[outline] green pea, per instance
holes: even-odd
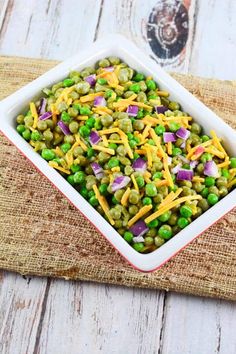
[[[130,205],[129,208],[129,213],[132,215],[136,215],[138,213],[139,209],[136,205]]]
[[[73,175],[69,175],[67,178],[67,181],[72,185],[76,184],[75,183],[74,180],[74,176]]]
[[[157,194],[157,189],[154,183],[148,183],[147,185],[146,183],[145,190],[145,194],[150,197],[155,197]]]
[[[32,116],[26,116],[24,119],[25,126],[28,128],[32,127],[34,122],[34,120]],[[47,123],[43,121],[41,121],[39,119],[38,123],[41,122]]]
[[[229,170],[227,169],[222,169],[221,173],[222,171],[222,176],[228,179],[230,176]]]
[[[114,143],[111,143],[107,146],[111,149],[116,150],[118,146],[118,145]]]
[[[153,237],[148,236],[146,237],[145,238],[144,242],[145,246],[151,246],[154,242],[154,241]]]
[[[167,240],[171,238],[173,234],[171,227],[171,226],[165,224],[161,226],[158,231],[158,235],[162,238]]]
[[[210,137],[206,135],[203,135],[201,138],[203,143],[211,139],[210,138]]]
[[[99,204],[99,203],[96,197],[95,196],[91,196],[93,197],[89,198],[89,203],[93,206],[98,206]]]
[[[115,204],[119,204],[119,202],[113,195],[112,199],[112,203]]]
[[[74,182],[80,184],[84,182],[85,180],[85,173],[83,171],[79,171],[75,173],[74,176]]]
[[[103,183],[99,186],[99,190],[102,195],[106,195],[107,193],[107,191],[108,185],[104,183]]]
[[[112,90],[106,90],[105,95],[104,94],[105,98],[110,98],[112,95],[114,91]]]
[[[164,222],[168,221],[171,215],[171,211],[168,211],[164,213],[158,217],[158,220],[162,221],[160,222]]]
[[[214,185],[215,185],[215,178],[213,177],[208,176],[205,178],[205,182],[204,182],[206,186],[206,187],[210,187]]]
[[[83,185],[80,189],[80,193],[86,200],[88,197],[88,191],[86,187],[84,186]]]
[[[46,130],[47,128],[47,122],[42,120],[39,120],[37,124],[37,128],[42,131]]]
[[[85,94],[89,92],[90,88],[90,84],[87,82],[82,81],[82,82],[77,83],[75,87],[76,91],[80,94]]]
[[[79,165],[73,164],[73,166],[72,164],[70,168],[73,174],[74,173],[75,173],[81,170],[81,167]]]
[[[44,150],[43,148],[41,155],[44,159],[48,161],[53,160],[56,156],[54,152],[50,149],[45,148]]]
[[[104,78],[99,78],[97,81],[97,83],[101,85],[105,85],[107,82],[108,81]]]
[[[67,143],[65,143],[61,145],[61,150],[64,151],[62,152],[66,154],[71,148],[71,144]]]
[[[31,134],[31,139],[34,141],[39,141],[42,137],[43,136],[39,133],[41,132],[35,131],[34,130]]]
[[[70,132],[74,134],[78,132],[79,126],[78,122],[74,121],[69,124],[69,128]]]
[[[153,180],[157,179],[161,179],[163,175],[162,172],[158,171],[160,172],[155,172],[152,177]]]
[[[95,121],[94,127],[97,131],[98,130],[102,129],[102,124],[100,118],[96,118]]]
[[[72,117],[74,118],[77,117],[77,116],[79,112],[78,110],[73,107],[69,107],[68,110],[68,114]]]
[[[213,205],[217,203],[219,199],[219,198],[216,194],[210,193],[207,198],[208,203],[211,205]]]
[[[198,202],[198,206],[204,211],[208,210],[209,208],[208,199],[202,198],[204,199],[202,199]]]
[[[155,127],[155,130],[156,134],[160,136],[160,135],[164,135],[163,134],[166,130],[164,126],[163,125],[159,125]]]
[[[150,223],[149,222],[147,226],[150,228],[154,228],[158,227],[159,223],[158,219],[156,219],[152,220]]]
[[[80,114],[83,115],[90,115],[92,113],[90,109],[88,109],[90,108],[86,106],[82,106],[80,109]]]
[[[68,123],[71,121],[71,118],[69,114],[65,111],[64,110],[61,114],[61,118],[63,122]]]
[[[177,156],[182,154],[182,150],[180,148],[176,147],[175,146],[172,150],[172,156]]]
[[[110,169],[115,167],[119,166],[120,161],[115,157],[112,157],[108,162],[108,166]]]
[[[26,140],[28,140],[26,141],[30,140],[31,136],[31,131],[29,129],[25,129],[22,133],[22,137]]]
[[[207,197],[209,193],[209,189],[206,187],[201,191],[201,195],[205,198]]]
[[[17,123],[21,125],[22,124],[24,124],[24,117],[25,119],[24,115],[20,114],[22,115],[18,115],[16,119]]]
[[[87,151],[87,157],[90,158],[94,156],[95,152],[93,148],[89,147]]]
[[[177,214],[172,213],[168,221],[168,224],[172,226],[176,225],[177,223],[178,218]]]
[[[232,168],[236,168],[236,157],[232,157],[231,159],[230,157],[230,165]]]
[[[154,238],[154,242],[157,247],[158,247],[162,246],[165,242],[164,238],[159,237],[161,236],[157,236]]]
[[[134,242],[133,247],[137,252],[141,252],[144,248],[144,244],[142,243],[135,243]]]
[[[53,134],[49,129],[45,131],[44,130],[43,135],[45,139],[45,141],[49,142],[53,140]]]
[[[138,82],[144,80],[144,78],[145,78],[143,74],[139,73],[136,73],[136,74],[133,78],[134,81]]]
[[[133,234],[131,232],[127,231],[123,234],[125,235],[123,236],[126,242],[131,243],[133,239]]]
[[[202,163],[206,163],[208,161],[212,160],[212,155],[209,153],[204,153],[202,154],[200,159]]]
[[[182,205],[184,206],[181,206],[180,210],[180,214],[185,218],[190,218],[192,215],[192,209],[188,206],[186,205]]]
[[[63,81],[63,86],[65,87],[69,87],[73,85],[75,83],[73,79],[68,78]]]
[[[179,127],[181,127],[179,123],[175,122],[170,122],[169,127],[169,128],[171,132],[175,132],[181,128]]]
[[[135,93],[139,93],[140,89],[140,85],[138,83],[130,85],[129,90],[134,92]]]
[[[142,176],[138,176],[137,178],[136,176],[136,181],[138,185],[139,188],[143,188],[145,184],[145,181],[143,177]]]
[[[219,187],[219,195],[223,197],[227,195],[229,191],[228,190],[226,186],[223,186]]]
[[[181,109],[180,108],[180,107],[179,103],[173,101],[172,100],[169,104],[168,108],[173,111]]]
[[[182,229],[186,227],[189,223],[188,219],[184,217],[180,217],[177,222],[177,225]]]
[[[26,129],[25,125],[21,124],[19,124],[16,129],[17,129],[18,133],[22,134],[25,130]]]
[[[140,198],[140,197],[139,193],[135,190],[131,190],[129,197],[129,203],[133,204],[137,204],[139,202]]]
[[[200,125],[196,123],[192,123],[191,130],[191,132],[197,135],[199,135],[200,134],[202,129]]]
[[[151,80],[146,80],[146,85],[148,90],[155,90],[157,86],[156,85],[155,81],[150,79]]]
[[[222,187],[222,186],[226,187],[228,183],[227,178],[223,176],[219,177],[216,181],[216,183],[217,187]]]
[[[90,134],[90,130],[87,126],[83,125],[85,126],[81,126],[79,129],[79,132],[82,137],[88,137]]]
[[[87,119],[85,123],[86,126],[91,129],[94,127],[96,119],[95,121],[95,118],[91,117]]]
[[[139,109],[138,113],[136,117],[138,119],[144,118],[143,117],[144,115],[143,110]]]
[[[217,195],[218,197],[219,195],[219,191],[217,187],[216,186],[212,186],[210,187],[209,188],[209,194],[211,194],[212,193]]]
[[[113,122],[113,117],[111,115],[107,114],[106,114],[102,116],[101,119],[101,123],[102,123],[104,127],[109,127]]]

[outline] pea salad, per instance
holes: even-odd
[[[171,100],[168,92],[161,90],[153,78],[136,71],[116,57],[101,59],[94,67],[87,67],[79,72],[73,70],[66,79],[42,90],[41,99],[29,103],[28,111],[17,116],[17,131],[49,165],[60,173],[118,232],[137,252],[148,253],[157,249],[230,192],[236,183],[236,157],[229,157],[220,139],[213,130],[206,134],[187,112],[184,112],[179,103]]]

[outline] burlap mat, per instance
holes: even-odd
[[[118,284],[128,286],[164,289],[205,296],[236,300],[236,209],[226,216],[160,269],[152,273],[145,274],[135,270],[123,259],[79,212],[40,174],[35,169],[4,137],[0,136],[0,194],[1,198],[0,215],[0,267],[23,274],[45,275],[73,279],[79,279]],[[235,83],[209,80],[176,74],[172,75],[231,125],[236,128],[236,88]],[[0,98],[5,97],[55,65],[56,61],[0,57]]]

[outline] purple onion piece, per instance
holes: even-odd
[[[186,141],[183,141],[181,145],[180,144],[180,148],[185,149],[186,145]]]
[[[100,179],[104,177],[104,171],[102,167],[97,163],[96,162],[92,162],[91,165],[92,168],[95,175],[97,179]]]
[[[190,131],[184,128],[184,127],[180,127],[182,128],[179,128],[175,134],[176,134],[176,136],[184,140],[187,140],[188,139],[190,135]]]
[[[147,162],[141,158],[138,158],[133,162],[132,167],[136,172],[145,172],[147,168]]]
[[[216,164],[212,159],[211,161],[207,161],[204,166],[204,175],[214,177],[219,177],[219,173],[218,168]]]
[[[158,114],[162,114],[168,110],[169,109],[165,106],[155,106],[155,109]]]
[[[167,155],[167,159],[168,165],[171,165],[172,161],[172,157],[168,156]]]
[[[138,113],[138,106],[133,105],[129,105],[126,111],[127,112],[129,116],[136,117]]]
[[[96,145],[97,143],[101,141],[101,137],[99,135],[96,131],[91,131],[89,136],[89,140],[91,145]]]
[[[105,98],[102,96],[98,96],[96,97],[95,97],[94,101],[94,105],[95,107],[100,106],[106,106],[107,103],[106,102]]]
[[[193,177],[193,172],[192,170],[182,169],[178,171],[177,176],[177,180],[184,180],[191,181]]]
[[[135,243],[144,242],[144,240],[143,236],[135,236],[137,237],[133,237],[133,242]]]
[[[175,142],[176,141],[176,137],[174,133],[169,132],[165,132],[164,134],[163,132],[163,139],[165,143],[171,142]]]
[[[46,112],[40,116],[39,119],[40,120],[46,120],[52,117],[52,112]]]
[[[96,83],[96,75],[94,74],[87,76],[84,80],[90,84],[90,86],[94,86]]]
[[[46,112],[46,108],[47,102],[46,98],[41,98],[40,103],[38,110],[38,114],[41,115],[42,115]]]
[[[71,134],[71,133],[68,126],[62,121],[59,121],[57,124],[61,129],[64,134],[67,135]]]
[[[129,230],[133,233],[134,236],[139,237],[143,236],[145,233],[149,231],[149,229],[146,224],[143,220],[141,220],[137,221],[132,227],[131,226]]]
[[[190,161],[190,164],[189,164],[192,169],[193,169],[198,165],[198,161],[196,160],[192,161]]]
[[[173,168],[171,169],[171,173],[176,174],[181,170],[182,165],[180,164],[177,165]]]
[[[178,158],[182,160],[184,163],[189,164],[189,160],[185,157],[181,155],[178,155]]]
[[[114,67],[112,66],[108,66],[110,67],[105,67],[104,70],[108,72],[113,72],[114,71]]]
[[[114,192],[127,186],[131,179],[129,178],[131,177],[125,176],[120,176],[116,178],[115,179],[112,184],[111,187],[112,192]]]

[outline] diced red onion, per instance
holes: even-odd
[[[204,166],[204,173],[206,176],[217,177],[219,176],[219,173],[218,168],[216,164],[212,159],[211,161],[207,161]]]
[[[176,174],[178,173],[182,166],[183,165],[179,164],[177,165],[173,168],[171,169],[171,173]]]
[[[199,156],[199,157],[205,152],[205,148],[202,146],[198,146],[195,151],[194,154],[195,156]]]
[[[171,142],[175,142],[176,141],[176,137],[174,133],[169,132],[165,132],[163,135],[163,139],[165,143]]]
[[[193,172],[192,170],[182,169],[178,171],[177,178],[179,180],[184,180],[191,181],[193,177]]]
[[[46,98],[42,98],[40,101],[40,104],[38,110],[39,115],[43,115],[45,113],[46,109],[47,102]]]
[[[178,158],[182,160],[184,163],[189,164],[189,160],[185,157],[181,155],[178,155]]]
[[[94,74],[87,76],[84,80],[90,84],[90,86],[94,86],[96,83],[96,75]]]
[[[132,227],[131,226],[129,230],[133,233],[134,236],[138,237],[143,236],[147,231],[148,233],[149,229],[146,224],[143,220],[141,220],[137,221]]]
[[[52,117],[52,112],[46,112],[40,116],[39,119],[40,120],[46,120]]]
[[[181,127],[181,129],[180,127],[176,133],[176,136],[184,140],[187,140],[190,135],[190,131],[186,129],[183,127]]]
[[[198,161],[196,160],[192,161],[191,160],[189,164],[192,169],[193,169],[198,165]]]
[[[112,66],[108,66],[110,67],[105,67],[104,70],[108,72],[113,72],[114,71],[114,67]]]
[[[133,237],[133,242],[135,243],[144,242],[144,240],[143,236],[135,236],[137,237]]]
[[[57,124],[61,129],[64,134],[67,135],[71,134],[71,133],[68,126],[62,121],[59,121]]]
[[[89,140],[92,146],[93,145],[94,145],[101,141],[101,137],[99,135],[96,131],[91,131],[89,136]]]
[[[129,105],[126,111],[128,114],[128,115],[133,117],[137,116],[139,108],[138,110],[138,106],[133,105]]]
[[[155,109],[158,114],[162,114],[169,109],[165,106],[155,106]]]
[[[132,167],[136,172],[145,172],[147,168],[147,164],[146,161],[141,158],[138,158],[133,162]]]
[[[180,146],[180,148],[185,149],[186,145],[186,141],[183,141]]]
[[[100,179],[104,177],[104,171],[102,167],[97,163],[96,162],[92,162],[91,165],[92,168],[95,175],[97,179]]]
[[[116,177],[111,186],[112,193],[113,192],[114,192],[127,186],[130,181],[130,177],[126,176],[118,176],[120,177]]]
[[[97,96],[96,98],[95,96],[94,102],[94,106],[106,106],[107,103],[106,102],[105,98],[102,96]]]
[[[168,165],[171,165],[172,161],[172,157],[168,156],[167,155],[167,159]]]

